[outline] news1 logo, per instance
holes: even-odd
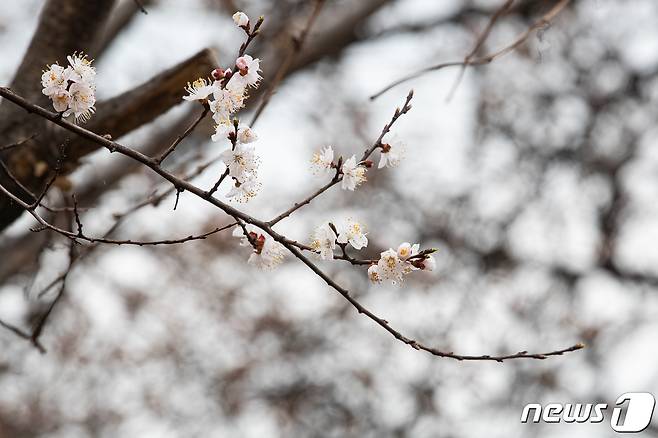
[[[568,404],[550,403],[545,406],[535,403],[530,403],[525,406],[522,412],[521,423],[533,422],[558,423],[562,421],[566,423],[601,423],[605,418],[605,413],[609,406],[605,403],[593,404]],[[656,402],[654,396],[647,392],[630,392],[620,395],[617,399],[610,418],[610,426],[614,431],[622,433],[638,433],[647,428],[651,422]]]

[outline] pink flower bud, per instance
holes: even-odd
[[[240,71],[245,70],[249,71],[248,70],[248,62],[246,58],[244,57],[238,57],[236,61],[236,65]]]
[[[211,77],[212,76],[214,80],[219,80],[225,77],[226,75],[226,71],[221,68],[217,67],[219,68],[215,68],[211,73]]]

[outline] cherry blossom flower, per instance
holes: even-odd
[[[367,246],[368,244],[368,240],[366,236],[365,227],[359,222],[349,218],[338,228],[339,234],[337,240],[338,243],[345,244],[349,243],[354,249],[359,250]]]
[[[42,93],[45,95],[50,97],[62,91],[66,91],[71,71],[70,69],[62,67],[57,64],[52,64],[48,70],[44,71],[41,78],[41,82],[43,87]]]
[[[334,255],[334,250],[336,246],[336,241],[337,237],[336,234],[328,223],[324,223],[314,230],[310,246],[317,252],[320,258],[324,260],[333,259]]]
[[[54,109],[58,112],[63,112],[67,110],[71,102],[71,94],[65,89],[60,89],[49,96],[52,100]]]
[[[405,261],[411,257],[419,252],[419,244],[412,245],[408,242],[404,242],[398,247],[397,254],[401,260]]]
[[[246,179],[242,182],[238,181],[234,181],[234,185],[229,191],[226,195],[227,198],[232,199],[238,202],[243,203],[247,202],[257,195],[262,185],[253,177],[252,178]]]
[[[229,80],[227,87],[228,88],[239,90],[243,90],[248,87],[256,87],[262,77],[259,75],[260,69],[260,59],[251,57],[250,55],[245,55],[236,59],[236,65],[239,70],[234,73]]]
[[[392,249],[390,249],[381,253],[381,257],[377,264],[379,274],[383,280],[390,280],[393,285],[400,285],[403,281],[405,275],[412,271],[411,265],[399,258],[396,251]]]
[[[345,162],[342,167],[343,178],[341,184],[341,188],[344,190],[349,190],[354,191],[357,186],[366,181],[365,173],[367,169],[356,162],[356,158],[354,155]]]
[[[378,163],[378,168],[380,169],[387,166],[390,167],[395,167],[399,165],[401,161],[404,157],[406,150],[405,146],[402,142],[398,140],[394,140],[393,142],[387,143],[382,144],[379,165]]]
[[[200,78],[192,83],[188,83],[185,91],[189,94],[183,97],[183,99],[189,101],[196,101],[194,100],[205,101],[216,89],[216,85],[209,83],[206,79]]]
[[[244,12],[240,11],[237,11],[232,17],[235,24],[240,27],[244,27],[248,25],[249,23],[249,18]]]
[[[230,115],[242,108],[244,105],[244,95],[242,91],[226,89],[215,88],[213,92],[214,100],[210,102],[210,108],[213,113],[213,118],[217,123],[230,118]]]
[[[95,68],[91,66],[91,62],[84,54],[74,54],[66,58],[70,65],[65,68],[54,63],[41,75],[42,93],[51,98],[55,111],[63,113],[64,118],[74,113],[76,122],[88,120],[94,111],[95,97]]]
[[[79,54],[75,53],[72,55],[66,57],[70,65],[70,74],[69,79],[74,82],[85,84],[95,89],[94,82],[96,73],[95,68],[91,66],[92,61],[87,58],[87,56],[82,53]]]
[[[382,282],[382,280],[381,276],[379,272],[379,266],[376,264],[372,265],[368,268],[368,277],[370,281],[374,284],[377,284]]]
[[[246,144],[254,142],[258,140],[258,136],[255,131],[254,131],[249,127],[243,127],[238,130],[237,140],[241,143]]]
[[[95,97],[93,88],[87,84],[81,82],[77,82],[72,84],[69,88],[70,98],[69,109],[65,111],[63,115],[66,117],[73,113],[76,121],[86,122],[94,111]]]
[[[327,174],[331,171],[333,163],[334,152],[331,146],[327,146],[319,152],[314,153],[311,162],[313,173],[319,175],[323,174]]]
[[[229,149],[223,152],[220,156],[220,158],[225,164],[229,170],[229,175],[234,178],[239,182],[242,183],[254,178],[257,173],[260,162],[260,158],[256,155],[254,146],[237,143],[234,149]]]

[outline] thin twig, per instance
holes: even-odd
[[[494,52],[481,57],[466,60],[447,62],[427,67],[393,82],[369,98],[373,100],[395,87],[410,80],[415,79],[429,72],[435,71],[450,67],[459,66],[463,66],[467,67],[487,64],[513,51],[524,43],[533,32],[547,25],[566,7],[570,0],[559,0],[549,11],[522,33],[510,44]]]
[[[449,93],[446,100],[448,101],[452,100],[452,98],[463,78],[466,68],[467,63],[470,62],[473,57],[475,57],[488,38],[497,20],[508,12],[515,0],[507,0],[492,16],[484,30],[477,39],[475,44],[471,51],[464,57],[464,63],[461,67],[458,76]]]
[[[191,133],[197,126],[205,117],[208,113],[210,109],[209,105],[206,103],[203,110],[198,117],[184,132],[184,133],[177,137],[173,143],[157,158],[154,160],[159,164],[161,164],[175,149],[180,143],[184,139],[191,134]]]
[[[325,0],[316,0],[312,13],[311,13],[305,26],[298,37],[292,37],[291,42],[291,47],[285,59],[280,65],[272,81],[264,93],[260,103],[249,125],[249,126],[254,127],[258,119],[268,104],[277,87],[283,79],[297,57],[301,52],[303,46],[312,27],[320,13],[325,3]]]
[[[38,136],[38,133],[35,133],[24,139],[17,142],[1,146],[0,147],[0,152],[1,152],[18,147],[24,144],[30,140],[33,139]]]

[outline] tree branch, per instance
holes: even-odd
[[[29,102],[6,88],[0,87],[0,95],[31,112],[104,147],[112,153],[117,153],[127,156],[149,168],[172,184],[179,191],[187,191],[220,209],[240,222],[240,220],[260,228],[273,239],[281,244],[349,302],[358,312],[365,315],[388,332],[398,340],[415,349],[425,351],[435,356],[450,358],[461,361],[465,360],[474,361],[495,361],[500,362],[510,359],[544,359],[584,348],[584,345],[580,343],[567,348],[546,353],[530,353],[523,351],[512,354],[494,356],[488,355],[475,356],[471,355],[460,355],[453,352],[446,352],[424,345],[413,339],[407,337],[395,329],[385,320],[377,316],[361,304],[345,289],[334,281],[313,263],[294,245],[290,244],[286,238],[273,230],[268,223],[253,217],[213,197],[202,189],[184,180],[165,170],[152,159],[134,150],[67,121],[62,119],[59,115]]]

